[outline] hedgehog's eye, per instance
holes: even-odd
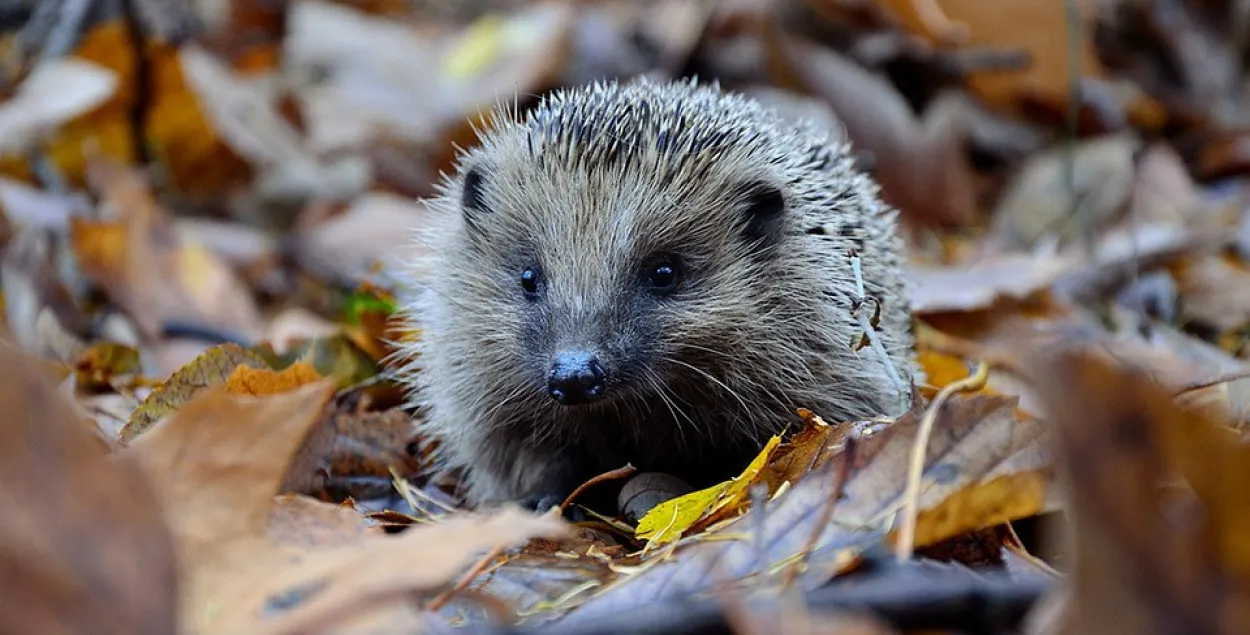
[[[647,282],[652,293],[666,294],[674,290],[681,279],[682,271],[681,263],[677,258],[669,256],[662,256],[654,261],[647,269]]]
[[[535,267],[528,267],[521,273],[521,286],[527,298],[532,300],[537,299],[539,288],[539,273]]]

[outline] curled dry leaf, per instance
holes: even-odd
[[[907,29],[933,43],[940,43],[944,36],[943,30],[933,31],[931,11],[918,10],[922,7],[938,7],[950,23],[961,26],[965,36],[960,43],[963,47],[1002,51],[1023,51],[1031,61],[1025,69],[1013,72],[972,73],[967,82],[972,91],[990,106],[1016,112],[1027,101],[1044,102],[1057,112],[1062,112],[1069,100],[1072,87],[1070,67],[1071,50],[1077,50],[1082,78],[1098,78],[1104,75],[1092,39],[1096,3],[1089,0],[1075,0],[1083,39],[1074,46],[1070,41],[1067,3],[1048,0],[1006,0],[996,4],[991,11],[980,0],[897,0],[888,3],[895,15]]]
[[[33,360],[24,358],[6,343],[0,343],[0,401],[5,407],[0,419],[0,602],[0,631],[17,633],[82,634],[166,634],[176,631],[179,588],[173,542],[163,521],[160,504],[142,474],[131,460],[107,456],[107,446],[78,418]]]
[[[0,106],[0,153],[16,154],[24,152],[63,124],[107,101],[117,89],[119,77],[111,70],[87,61],[71,58],[60,58],[40,62],[20,84],[16,95]]]
[[[1230,633],[1250,629],[1245,600],[1250,594],[1250,510],[1243,487],[1250,474],[1249,450],[1222,421],[1181,409],[1163,389],[1137,368],[1115,364],[1104,356],[1076,348],[1041,357],[1029,367],[1056,430],[1058,458],[1067,478],[1075,531],[1071,590],[1064,613],[1064,631],[1078,634],[1114,632],[1162,633],[1170,623],[1191,632]]]
[[[1086,226],[1092,231],[1105,227],[1122,212],[1134,186],[1136,170],[1134,156],[1141,143],[1134,135],[1123,134],[1081,142],[1070,152],[1062,145],[1030,158],[1007,186],[993,213],[993,239],[1010,248],[1027,248],[1048,234],[1071,238]],[[1070,162],[1076,192],[1068,187],[1067,176]]]
[[[281,117],[273,103],[273,97],[256,82],[248,83],[238,76],[226,65],[198,46],[189,44],[181,46],[179,58],[184,76],[219,133],[232,149],[260,170],[259,183],[263,196],[288,197],[313,197],[342,200],[361,191],[370,179],[369,165],[360,158],[348,156],[334,161],[323,161],[308,150],[298,132]]]
[[[297,235],[297,256],[309,270],[321,273],[331,279],[352,283],[366,277],[379,265],[387,269],[406,267],[413,260],[419,246],[415,230],[424,224],[428,215],[425,205],[400,196],[386,193],[368,193],[359,197],[343,212],[315,225],[301,229]]]
[[[769,51],[776,74],[781,76],[783,85],[793,85],[829,103],[838,119],[845,124],[847,134],[856,149],[871,153],[874,176],[881,185],[883,197],[900,209],[904,219],[920,225],[939,224],[968,224],[976,217],[976,206],[971,171],[964,146],[960,112],[963,102],[954,96],[939,98],[918,121],[910,106],[889,82],[828,48],[803,39],[770,31]]]
[[[197,244],[180,242],[170,218],[153,198],[147,184],[137,171],[106,161],[93,165],[89,175],[105,201],[106,209],[120,217],[116,220],[72,220],[70,233],[74,251],[83,270],[109,293],[113,300],[125,308],[148,338],[158,338],[165,324],[174,321],[205,324],[250,338],[259,332],[260,318],[255,299],[230,268],[210,252]]]

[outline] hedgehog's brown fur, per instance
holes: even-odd
[[[674,473],[699,486],[736,474],[769,436],[798,421],[795,408],[806,407],[832,422],[898,412],[900,397],[878,354],[854,345],[863,332],[851,311],[856,286],[849,250],[860,253],[865,292],[882,302],[878,336],[904,383],[914,372],[909,304],[902,275],[894,212],[879,201],[873,181],[854,170],[845,146],[833,144],[812,126],[785,121],[750,99],[703,84],[636,80],[629,83],[600,83],[553,93],[523,117],[498,108],[475,148],[461,154],[455,171],[429,206],[432,217],[421,233],[425,256],[413,266],[415,296],[404,312],[421,341],[405,352],[400,375],[408,382],[445,466],[464,470],[467,499],[474,502],[557,500],[589,476],[632,462],[636,467]],[[608,370],[607,395],[594,404],[573,407],[556,404],[544,387],[552,353],[569,342],[598,352]],[[659,299],[638,273],[657,252],[678,253],[686,270],[678,292]],[[540,300],[525,299],[519,277],[527,266],[539,266],[544,280]]]

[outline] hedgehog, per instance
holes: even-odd
[[[430,441],[439,466],[458,473],[462,497],[473,506],[510,502],[537,508],[559,502],[587,479],[625,465],[674,475],[697,487],[735,476],[772,436],[797,426],[802,408],[835,422],[894,415],[909,405],[908,379],[918,377],[896,210],[881,201],[872,177],[855,170],[849,147],[807,121],[788,120],[744,95],[696,79],[667,81],[640,79],[598,82],[551,91],[523,114],[499,105],[484,118],[475,146],[461,150],[427,205],[430,218],[417,230],[418,255],[405,272],[411,291],[400,317],[419,336],[400,350],[398,375],[407,386],[422,437]],[[875,315],[872,347],[857,310]]]

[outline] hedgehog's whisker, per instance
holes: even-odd
[[[701,375],[711,382],[720,387],[736,399],[742,408],[743,412],[749,412],[750,410],[746,402],[739,393],[708,372],[693,365],[672,357],[664,357],[664,361],[677,364],[689,369]]]
[[[676,404],[674,400],[668,393],[668,389],[663,381],[654,370],[647,368],[645,374],[647,385],[652,388],[665,404],[676,423],[680,443],[684,448],[687,444],[684,427],[681,422],[683,418],[687,421],[694,432],[700,432],[698,425],[689,415]]]

